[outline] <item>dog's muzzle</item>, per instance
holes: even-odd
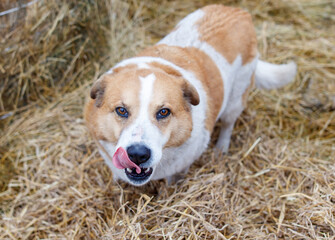
[[[113,157],[113,162],[114,166],[120,169],[124,169],[126,175],[130,181],[134,184],[139,185],[143,184],[148,181],[153,172],[153,167],[146,168],[141,165],[145,164],[151,157],[151,150],[144,145],[140,144],[135,144],[128,147],[126,152],[121,146],[117,149]]]

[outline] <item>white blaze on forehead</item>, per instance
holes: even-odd
[[[134,127],[131,131],[131,137],[132,141],[137,142],[138,142],[142,141],[145,133],[144,128],[149,126],[147,125],[150,124],[149,111],[149,106],[151,99],[153,88],[154,82],[156,79],[155,75],[152,73],[144,77],[139,77],[141,83],[140,96],[139,94],[140,108],[138,118],[136,119]]]
[[[161,159],[162,155],[162,149],[164,145],[167,141],[167,137],[163,135],[157,127],[152,123],[150,115],[152,113],[149,108],[152,98],[154,87],[154,83],[157,77],[152,73],[144,77],[139,77],[141,84],[141,88],[139,97],[140,102],[140,106],[138,118],[135,121],[133,127],[130,131],[131,131],[131,142],[138,142],[139,139],[141,143],[146,145],[151,151],[151,160],[141,165],[144,167],[149,167],[156,166]]]
[[[140,118],[144,118],[149,117],[148,109],[152,95],[154,82],[156,79],[155,75],[152,73],[145,77],[139,77],[139,78],[141,82],[140,101],[140,115],[139,113]]]

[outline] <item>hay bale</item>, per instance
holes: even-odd
[[[128,34],[128,40],[135,43],[134,47],[138,47],[136,36],[141,40],[142,36],[137,36],[138,31],[142,33],[141,29],[137,29],[140,19],[128,19],[128,4],[124,3],[113,4],[108,1],[101,1],[95,2],[86,0],[79,3],[75,1],[38,1],[28,7],[20,9],[18,13],[27,12],[13,22],[8,20],[7,27],[3,28],[4,37],[0,46],[1,59],[0,63],[2,75],[2,86],[0,90],[0,112],[8,112],[20,108],[32,103],[51,102],[55,97],[74,90],[83,83],[94,76],[97,67],[101,66],[106,62],[114,62],[126,56],[129,52],[133,53],[134,49],[125,47],[127,43],[123,35]],[[109,52],[116,49],[119,51],[113,51],[116,55]]]
[[[258,35],[259,49],[263,57],[270,61],[281,62],[291,58],[296,60],[299,66],[299,72],[295,82],[279,91],[253,91],[249,98],[249,105],[236,124],[229,155],[215,157],[211,148],[194,164],[184,180],[173,186],[167,186],[165,181],[155,181],[144,187],[136,188],[123,183],[114,183],[110,171],[98,153],[96,147],[87,132],[82,119],[82,109],[92,80],[117,61],[131,55],[162,37],[180,19],[191,11],[213,1],[164,1],[160,3],[152,1],[105,1],[96,2],[90,1],[41,1],[27,11],[26,24],[7,33],[4,43],[13,50],[6,52],[2,43],[0,60],[6,85],[1,84],[2,104],[2,115],[12,111],[11,116],[1,120],[0,153],[2,166],[12,165],[1,173],[15,172],[4,181],[0,195],[0,239],[74,238],[97,239],[303,239],[332,239],[335,234],[335,187],[334,143],[335,139],[335,56],[334,45],[335,33],[334,4],[328,1],[225,1],[224,3],[245,8],[252,14]],[[213,135],[214,140],[217,135],[217,130]]]

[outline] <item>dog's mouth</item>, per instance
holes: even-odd
[[[146,168],[140,166],[131,161],[128,156],[127,153],[124,148],[120,147],[119,147],[113,156],[112,160],[115,167],[119,169],[124,169],[126,175],[132,184],[136,185],[140,185],[144,184],[148,181],[153,172],[153,168],[152,167]]]
[[[149,167],[151,168],[141,168],[141,172],[139,174],[136,168],[125,168],[125,173],[128,178],[133,182],[141,184],[142,183],[149,179],[153,172],[153,168]]]

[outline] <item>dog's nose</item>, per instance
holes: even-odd
[[[127,152],[129,159],[133,162],[138,165],[147,161],[148,161],[151,155],[151,153],[150,149],[149,149],[143,145],[139,144],[134,144],[136,145],[131,145],[131,146],[127,148]]]

